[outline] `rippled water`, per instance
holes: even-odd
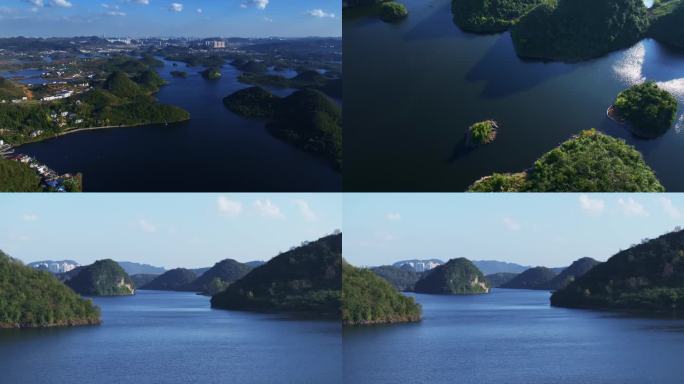
[[[148,291],[140,291],[133,297],[96,298],[95,303],[101,307],[104,324],[98,326],[37,330],[0,330],[0,383],[17,384],[49,383],[58,384],[91,383],[172,383],[341,383],[341,349],[340,326],[338,322],[301,320],[281,316],[209,309],[209,297],[187,293]]]

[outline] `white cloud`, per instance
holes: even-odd
[[[197,10],[196,8],[196,12],[199,14],[202,14],[203,12],[202,8],[198,8]]]
[[[43,7],[44,5],[44,1],[42,0],[23,0],[26,2],[33,5],[35,7]]]
[[[618,204],[623,213],[624,214],[630,216],[644,216],[648,215],[648,213],[644,206],[636,201],[631,197],[627,199],[621,199],[623,198],[618,199]]]
[[[682,217],[682,214],[680,210],[675,206],[674,205],[670,199],[665,197],[659,197],[659,200],[662,208],[665,213],[669,216],[674,219],[678,219]]]
[[[72,7],[72,3],[66,0],[50,0],[51,7],[52,6],[66,8]]]
[[[237,201],[231,200],[224,196],[219,196],[217,200],[217,204],[218,210],[222,215],[230,217],[236,217],[240,215],[243,209],[243,204]]]
[[[33,213],[26,213],[22,215],[22,220],[27,221],[37,221],[39,218],[37,214]]]
[[[124,16],[128,15],[124,12],[118,11],[110,11],[106,12],[106,15],[111,16]]]
[[[294,202],[297,206],[303,218],[307,221],[314,221],[318,220],[318,219],[317,215],[305,200],[295,200]]]
[[[171,3],[169,7],[169,10],[173,12],[182,12],[183,8],[183,4],[179,3]]]
[[[513,231],[518,231],[521,229],[521,225],[515,220],[513,218],[507,217],[502,218],[502,223],[508,230]]]
[[[270,17],[266,16],[262,18],[264,19],[263,20],[266,22],[271,22],[275,21]]]
[[[254,202],[254,206],[260,214],[261,216],[276,219],[284,219],[285,217],[278,206],[271,202],[271,201],[267,199],[265,200],[258,200]]]
[[[602,214],[605,208],[605,202],[601,199],[594,199],[590,198],[588,194],[581,194],[579,197],[579,201],[581,209],[585,212],[591,215],[598,215]]]
[[[241,3],[241,8],[255,7],[256,8],[262,10],[266,9],[266,8],[269,4],[269,0],[246,0]]]
[[[396,221],[401,220],[401,216],[400,214],[395,212],[396,213],[388,213],[386,216],[387,219],[392,221]]]
[[[139,227],[145,232],[150,233],[156,232],[157,228],[155,225],[144,219],[140,219],[138,222]]]
[[[132,1],[138,4],[145,5],[149,5],[149,0],[134,0]]]
[[[335,18],[335,14],[333,13],[328,13],[321,9],[315,9],[305,12],[310,16],[320,18]]]

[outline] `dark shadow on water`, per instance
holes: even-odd
[[[555,62],[543,62],[535,60],[523,60],[517,56],[509,33],[505,32],[482,58],[466,75],[466,80],[473,82],[487,82],[481,96],[485,98],[492,99],[504,97],[530,89],[554,78],[571,73],[580,67],[583,63],[570,64]]]
[[[475,148],[467,145],[465,135],[459,141],[456,145],[451,155],[448,160],[448,163],[453,163],[464,157],[468,156]]]

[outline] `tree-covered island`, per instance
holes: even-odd
[[[638,151],[620,139],[614,138],[592,129],[584,131],[545,154],[535,162],[532,168],[520,173],[510,174],[496,173],[478,180],[468,189],[472,192],[663,192],[664,188],[657,178],[653,170],[647,165]]]
[[[421,306],[412,298],[402,295],[387,281],[380,277],[370,270],[354,267],[343,261],[342,288],[342,321],[344,325],[367,325],[389,323],[411,322],[420,321],[421,317]]]
[[[449,294],[458,295],[481,294],[488,293],[490,288],[482,272],[469,260],[465,258],[456,258],[434,268],[423,275],[419,281],[415,284],[414,291],[418,293],[435,294]]]
[[[508,29],[517,23],[520,18],[546,0],[452,0],[452,11],[454,18],[454,22],[462,29],[469,32],[482,33],[493,33],[502,32]]]
[[[399,21],[407,17],[409,13],[405,5],[399,2],[391,0],[348,0],[344,2],[344,11],[347,12],[351,10],[361,12],[367,15],[376,17],[385,22],[390,23]]]
[[[89,325],[100,324],[100,309],[89,300],[83,299],[62,283],[50,273],[25,266],[19,261],[12,258],[0,251],[0,328],[26,328]]]
[[[224,98],[224,103],[230,110],[239,115],[249,117],[261,117],[269,120],[267,126],[270,133],[276,137],[288,142],[305,151],[322,157],[328,160],[339,170],[342,166],[342,117],[340,108],[331,100],[321,92],[307,88],[299,90],[284,98],[278,97],[259,87],[253,87],[238,91]]]
[[[608,112],[609,116],[618,122],[625,123],[632,133],[639,137],[652,138],[662,135],[672,126],[675,120],[678,103],[673,95],[657,86],[654,82],[649,81],[641,84],[635,85],[619,93],[613,105]]]

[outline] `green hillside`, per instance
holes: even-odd
[[[458,295],[469,294],[481,294],[489,292],[489,287],[485,278],[481,271],[469,260],[465,258],[458,258],[450,260],[444,264],[436,267],[424,274],[422,278],[416,283],[414,289],[416,293],[439,294],[454,294]]]
[[[183,290],[189,284],[196,279],[196,275],[193,271],[183,268],[176,268],[157,276],[151,281],[140,287],[140,289],[149,290]]]
[[[79,294],[90,296],[109,296],[132,295],[135,293],[135,287],[132,281],[126,272],[113,260],[108,259],[104,260],[99,260],[88,266],[83,267],[78,274],[66,281],[66,284]]]
[[[500,288],[519,289],[523,289],[544,290],[548,289],[548,285],[556,275],[554,271],[545,267],[533,267],[519,274],[506,283],[502,284]]]

